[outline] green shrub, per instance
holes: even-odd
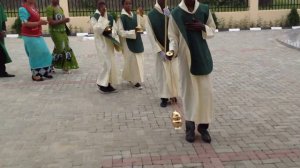
[[[118,14],[115,12],[110,12],[110,13],[114,19],[116,22],[118,18]]]
[[[300,20],[299,15],[297,11],[297,8],[292,8],[290,13],[289,14],[287,18],[287,26],[298,26],[300,24]]]
[[[219,28],[219,24],[218,19],[215,13],[212,13],[212,16],[215,23],[217,30]]]

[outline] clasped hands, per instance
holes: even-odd
[[[205,26],[200,20],[194,19],[193,18],[192,22],[186,22],[185,25],[187,30],[192,31],[196,31],[198,32],[205,31]]]

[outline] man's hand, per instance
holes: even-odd
[[[39,25],[47,25],[49,23],[45,20],[40,19],[42,20],[39,21]]]
[[[164,15],[168,17],[169,17],[171,13],[168,7],[165,7],[163,10]]]
[[[103,32],[103,35],[107,36],[108,35],[112,34],[112,31],[111,27],[108,26],[108,28],[107,26]]]
[[[66,23],[70,22],[70,18],[64,18],[64,22]]]
[[[160,58],[161,56],[162,61],[167,61],[167,57],[164,51],[160,51],[159,54]]]
[[[189,23],[185,23],[185,25],[187,29],[187,30],[201,32],[201,31],[205,31],[205,25],[201,22],[198,20],[194,20],[194,21]]]
[[[7,32],[4,31],[0,32],[0,37],[1,39],[5,38],[6,34],[6,33]]]

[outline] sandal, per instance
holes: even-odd
[[[52,79],[53,77],[54,76],[48,74],[43,76],[48,79]]]
[[[44,81],[44,79],[40,76],[32,76],[32,80],[35,81],[39,81],[37,82],[41,81]]]

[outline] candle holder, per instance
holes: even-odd
[[[137,33],[143,33],[144,32],[141,26],[139,24],[135,29]]]
[[[166,51],[166,56],[169,57],[173,57],[174,56],[174,52],[172,51],[168,51],[167,53]]]

